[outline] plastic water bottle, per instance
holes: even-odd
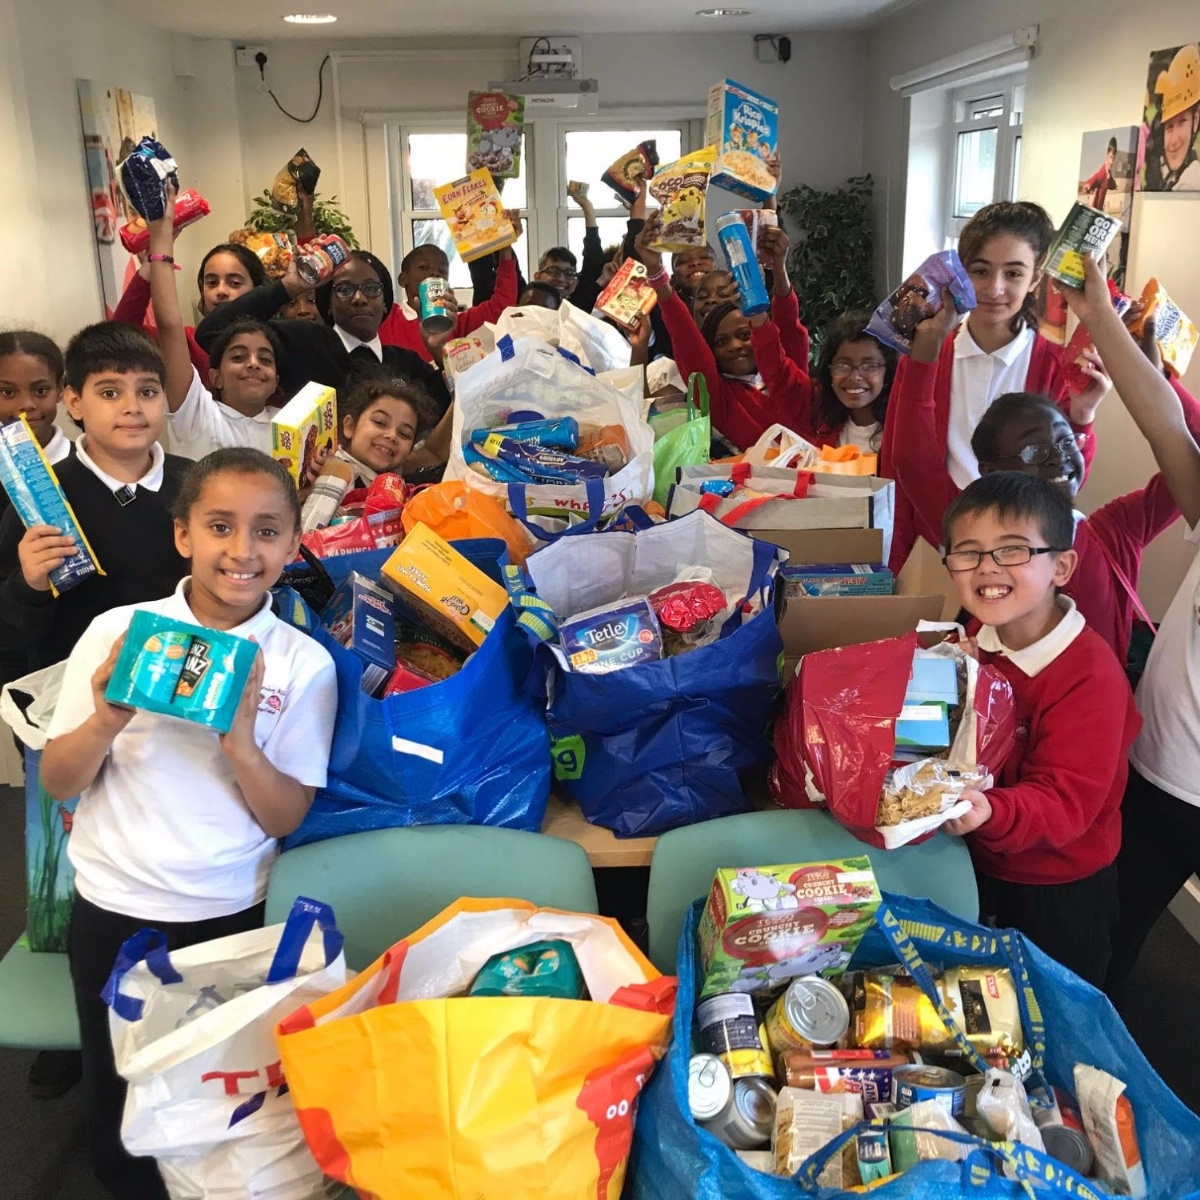
[[[751,237],[739,212],[733,211],[720,216],[715,224],[718,239],[739,293],[743,315],[750,316],[768,311],[770,307],[770,297]]]

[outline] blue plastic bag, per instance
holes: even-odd
[[[773,752],[767,732],[778,702],[782,644],[770,599],[759,612],[744,621],[738,613],[728,620],[718,641],[680,655],[598,675],[568,670],[548,644],[538,650],[547,679],[547,717],[552,738],[555,777],[590,822],[627,837],[654,835],[702,820],[751,810],[738,773],[769,765]],[[769,597],[778,549],[721,525],[706,514],[700,513],[637,533],[600,533],[566,539],[530,557],[527,567],[539,594],[560,618],[626,593],[636,595],[671,582],[682,565],[717,566],[717,585],[725,590],[736,585],[740,595]],[[665,575],[638,565],[642,539],[648,539]],[[720,560],[728,562],[723,579]]]
[[[302,825],[284,841],[285,849],[349,833],[384,828],[433,824],[480,824],[539,831],[543,822],[550,788],[549,740],[540,702],[524,688],[534,662],[527,638],[518,630],[514,612],[506,608],[485,640],[456,675],[412,692],[376,699],[361,691],[362,661],[314,625],[310,612],[294,597],[300,609],[284,617],[305,626],[331,653],[337,669],[339,700],[326,787],[319,790]],[[499,583],[505,547],[497,538],[453,542],[457,550]],[[337,585],[353,570],[375,579],[390,549],[334,557],[322,563]]]
[[[1134,1111],[1150,1200],[1180,1200],[1195,1196],[1200,1173],[1200,1118],[1188,1110],[1149,1065],[1105,996],[1038,950],[1015,931],[996,931],[961,920],[933,903],[884,894],[885,908],[899,923],[898,942],[910,949],[902,955],[885,934],[886,915],[863,937],[850,968],[888,965],[917,953],[927,962],[949,965],[986,961],[1008,963],[1031,987],[1037,1002],[1031,1007],[1021,992],[1023,1014],[1033,1065],[1050,1083],[1074,1092],[1073,1068],[1077,1061],[1097,1066],[1125,1082]],[[733,1152],[690,1118],[687,1087],[697,980],[696,932],[704,901],[697,901],[686,917],[678,957],[679,988],[671,1049],[640,1099],[627,1194],[630,1200],[724,1200],[793,1200],[802,1195],[829,1200],[849,1194],[813,1183],[838,1143],[807,1161],[792,1179],[764,1175],[743,1164]],[[1022,1147],[997,1150],[970,1137],[974,1152],[963,1162],[927,1161],[869,1194],[882,1200],[948,1200],[960,1197],[1014,1197],[1027,1195],[1019,1181],[1002,1177],[1001,1169],[1032,1170],[1037,1180],[1032,1195],[1085,1197],[1105,1194],[1099,1186],[1082,1181],[1056,1161]]]

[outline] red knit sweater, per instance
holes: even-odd
[[[500,260],[496,268],[494,293],[489,300],[458,313],[455,336],[462,337],[497,319],[506,309],[515,305],[517,300],[517,274],[515,257],[508,257]],[[425,362],[432,362],[432,358],[421,336],[420,320],[407,317],[399,304],[394,304],[380,325],[378,333],[382,345],[396,346],[416,352]]]
[[[771,320],[778,329],[784,353],[803,371],[807,373],[810,365],[811,343],[809,332],[801,320],[797,293],[792,288],[783,298],[771,291]]]
[[[778,423],[800,433],[811,420],[813,385],[809,375],[783,352],[779,329],[771,320],[752,330],[752,342],[764,386],[762,390],[745,381],[721,375],[712,352],[684,301],[673,291],[660,305],[664,322],[671,338],[676,364],[684,380],[695,372],[704,375],[708,388],[713,426],[730,441],[741,449],[752,446],[772,424]]]
[[[113,320],[139,328],[153,340],[157,341],[157,331],[146,323],[146,315],[151,303],[151,290],[149,281],[134,273],[112,316]],[[202,382],[206,387],[209,383],[209,359],[207,353],[195,342],[194,327],[186,326],[185,330],[191,361],[199,373]]]
[[[1005,656],[980,650],[980,660],[997,668],[1011,683],[1016,703],[1017,741],[1001,771],[995,787],[987,793],[993,809],[991,818],[967,838],[978,871],[1006,881],[1030,884],[1059,884],[1083,879],[1114,862],[1121,840],[1120,807],[1128,775],[1127,754],[1142,724],[1121,665],[1099,635],[1086,627],[1046,669],[1030,679]]]
[[[896,480],[895,523],[890,564],[895,573],[902,567],[919,535],[936,548],[942,544],[941,517],[959,492],[946,467],[955,338],[946,338],[937,363],[919,363],[906,356],[901,359],[892,386],[880,453],[879,475]],[[1024,390],[1047,396],[1069,415],[1069,397],[1061,370],[1061,348],[1036,334]],[[1095,453],[1095,438],[1088,436],[1082,446],[1086,474]],[[1090,427],[1071,426],[1078,432],[1091,433]]]

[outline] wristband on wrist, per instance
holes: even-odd
[[[182,269],[175,261],[174,256],[163,254],[151,253],[147,255],[147,262],[164,262],[172,265],[174,271],[179,271]]]
[[[651,286],[656,288],[661,285],[669,283],[670,277],[668,273],[664,268],[660,268],[657,272],[647,277],[647,283]]]

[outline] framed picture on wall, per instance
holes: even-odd
[[[87,80],[78,80],[77,87],[96,250],[106,315],[110,317],[123,291],[132,260],[117,236],[119,227],[136,215],[118,184],[117,167],[144,136],[158,136],[155,102],[152,98]]]
[[[1147,192],[1200,192],[1200,43],[1194,42],[1152,52],[1149,61],[1144,109],[1142,160],[1140,164],[1140,187]]]
[[[1108,253],[1109,275],[1118,286],[1123,288],[1133,204],[1134,181],[1137,169],[1139,130],[1135,125],[1117,128],[1086,132],[1082,136],[1076,200],[1121,219],[1121,231]]]

